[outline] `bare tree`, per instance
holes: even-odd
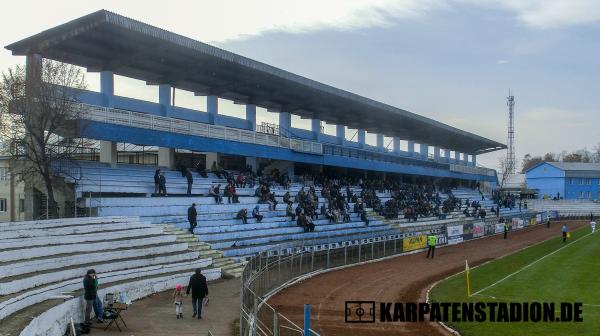
[[[25,68],[17,65],[3,73],[0,83],[0,135],[4,152],[9,154],[12,168],[21,180],[27,183],[43,184],[46,192],[50,216],[56,216],[57,208],[55,198],[53,181],[58,175],[67,172],[60,169],[80,151],[87,141],[79,137],[82,125],[80,118],[81,110],[77,92],[86,87],[84,74],[81,68],[68,64],[42,59],[39,74],[27,77]]]
[[[503,155],[498,159],[499,161],[498,165],[500,173],[500,189],[502,189],[510,177],[514,167],[512,167],[510,162],[507,159],[505,155]]]

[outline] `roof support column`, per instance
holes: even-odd
[[[429,151],[428,150],[429,146],[426,144],[420,144],[420,155],[427,160]]]
[[[101,71],[100,76],[100,91],[102,95],[103,105],[110,108],[114,107],[114,76],[112,71]]]
[[[313,139],[317,141],[320,141],[321,136],[321,120],[319,119],[312,119],[311,122],[311,130],[313,135]]]
[[[414,156],[415,142],[410,140],[406,143],[408,143],[408,146],[407,151],[409,156]]]
[[[161,84],[163,85],[159,85],[159,103],[161,106],[161,115],[164,116],[170,116],[171,109],[172,103],[172,98],[171,96],[172,92],[172,88],[170,85],[166,84]]]
[[[280,135],[284,136],[289,135],[290,132],[291,134],[291,117],[290,113],[286,112],[280,112],[279,115],[279,125]]]
[[[209,123],[214,124],[216,123],[216,121],[218,113],[218,97],[216,96],[210,95],[208,96],[207,97],[207,111],[209,115]]]
[[[473,166],[475,167],[477,163],[476,159],[476,155],[474,154],[472,154],[472,166]]]
[[[384,135],[382,134],[377,134],[376,138],[377,142],[377,147],[379,151],[384,151]]]
[[[448,149],[445,149],[444,154],[444,158],[446,163],[450,163],[450,152],[452,152]]]
[[[365,137],[366,131],[363,129],[359,129],[357,134],[358,142],[360,148],[364,148],[365,146]]]
[[[435,146],[434,149],[434,158],[435,160],[439,160],[440,158],[440,152],[441,150],[439,146]]]
[[[344,145],[345,141],[345,126],[343,125],[338,125],[340,124],[336,125],[336,131],[337,143],[340,145]]]
[[[398,154],[399,152],[400,154],[400,138],[396,137],[394,137],[393,140],[393,152]]]
[[[246,104],[246,118],[248,125],[248,129],[252,131],[256,131],[256,106],[252,104],[248,104],[247,106]]]
[[[168,169],[174,169],[175,167],[175,149],[171,148],[159,147],[158,150],[158,166],[161,167],[165,167]]]

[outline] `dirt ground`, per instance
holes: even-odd
[[[197,335],[207,336],[209,329],[214,336],[229,336],[232,321],[239,317],[240,289],[240,278],[226,280],[220,280],[208,283],[210,300],[208,306],[204,307],[201,320],[192,317],[191,297],[184,298],[183,309],[183,319],[176,319],[175,309],[171,291],[160,293],[134,302],[122,315],[127,326],[121,333],[113,324],[107,331],[103,330],[107,323],[103,324],[93,323],[92,335],[117,336],[156,336],[175,335],[179,336],[190,335],[199,336]]]
[[[385,323],[345,323],[345,301],[358,300],[381,302],[420,302],[425,301],[426,292],[434,283],[448,276],[464,270],[465,260],[469,261],[470,266],[475,266],[545,240],[560,236],[562,222],[553,222],[550,229],[543,225],[509,233],[508,239],[504,241],[502,234],[436,249],[435,260],[426,259],[424,252],[413,254],[325,273],[283,290],[268,301],[283,314],[301,326],[303,319],[303,304],[310,303],[312,312],[311,327],[325,336],[359,335],[450,335],[439,324],[426,322],[406,323],[391,322]],[[584,221],[570,221],[569,226],[570,230],[576,229],[588,224]]]

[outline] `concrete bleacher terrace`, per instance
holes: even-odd
[[[105,293],[113,289],[132,290],[131,297],[139,297],[142,293],[149,294],[160,288],[167,289],[174,281],[185,282],[196,268],[201,268],[209,281],[221,278],[221,269],[213,266],[211,257],[201,256],[199,252],[191,250],[186,242],[178,241],[177,235],[163,232],[163,227],[142,221],[137,217],[114,216],[40,221],[0,223],[0,322],[4,325],[19,326],[19,330],[26,327],[32,318],[64,302],[53,298],[65,294],[79,297],[82,286],[81,281],[87,270],[93,268],[98,272],[100,287]],[[71,304],[77,306],[80,300],[74,299]],[[139,285],[131,288],[131,283]]]

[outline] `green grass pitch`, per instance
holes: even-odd
[[[466,293],[465,273],[455,275],[439,283],[431,290],[430,297],[432,301],[445,302],[555,302],[557,309],[559,302],[583,302],[583,322],[474,322],[447,323],[465,336],[551,335],[600,335],[600,231],[591,235],[589,226],[572,233],[569,243],[564,244],[560,237],[535,245],[500,259],[492,261],[471,270],[471,292],[480,294],[468,297]],[[494,285],[493,284],[515,272],[518,272]],[[566,245],[567,247],[556,251]]]

